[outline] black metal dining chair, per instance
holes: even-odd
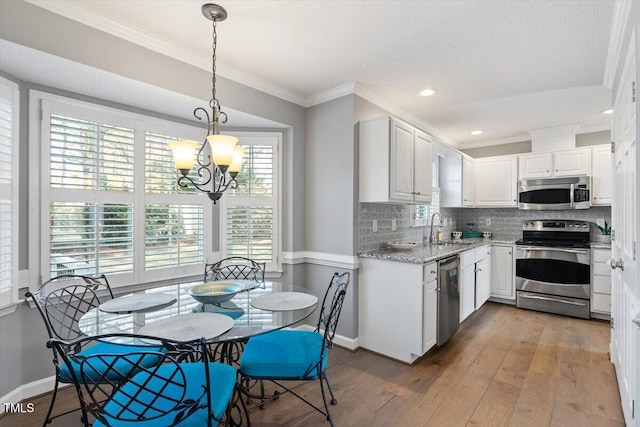
[[[49,339],[74,340],[83,336],[78,326],[79,319],[90,310],[99,306],[101,301],[97,295],[102,295],[104,300],[113,299],[113,293],[107,279],[104,275],[96,276],[70,275],[68,274],[55,277],[43,283],[37,291],[24,294],[33,301],[40,314],[48,334]],[[60,363],[59,354],[54,351],[53,356],[53,362],[56,370],[54,387],[51,402],[44,423],[45,427],[53,419],[77,410],[82,407],[51,416],[58,390],[59,384],[72,384],[72,374]],[[87,350],[89,352],[123,352],[122,346],[114,347],[107,343],[101,343]],[[83,410],[83,418],[87,417]],[[132,348],[126,348],[127,352]]]
[[[264,282],[266,262],[258,262],[249,258],[233,256],[218,261],[210,264],[205,264],[204,282],[232,279],[241,280],[251,280],[259,282]]]
[[[342,274],[335,273],[325,294],[317,326],[314,331],[280,330],[250,338],[241,357],[239,371],[241,384],[247,384],[247,380],[269,380],[285,391],[291,393],[325,416],[333,427],[325,390],[325,384],[331,398],[329,402],[333,405],[337,404],[326,374],[326,368],[328,361],[328,350],[332,347],[334,337],[350,278],[350,273],[346,272]],[[282,384],[282,381],[319,381],[325,410],[312,403],[300,394]],[[266,400],[261,382],[261,409]],[[272,399],[278,398],[282,393],[276,390]]]
[[[190,342],[174,342],[136,334],[106,334],[69,341],[51,339],[49,344],[72,376],[84,413],[93,417],[93,424],[86,415],[83,422],[86,427],[135,426],[189,427],[216,426],[227,421],[230,415],[230,403],[236,389],[236,370],[229,365],[209,361],[206,343],[204,338]],[[122,346],[122,351],[117,353],[93,351],[88,352],[106,342],[111,346]]]

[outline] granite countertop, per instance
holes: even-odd
[[[404,250],[398,250],[387,247],[383,249],[358,253],[359,257],[403,262],[418,263],[422,264],[432,262],[482,246],[490,244],[515,244],[515,240],[505,240],[473,238],[456,241],[450,240],[441,245],[435,244],[420,245],[414,249]],[[590,242],[591,249],[611,249],[611,243],[594,242]]]
[[[403,262],[418,263],[422,264],[436,261],[469,250],[482,246],[493,244],[514,244],[515,240],[503,240],[476,238],[471,238],[458,241],[446,241],[445,244],[429,244],[408,250],[397,250],[389,247],[377,250],[359,253],[359,257]]]

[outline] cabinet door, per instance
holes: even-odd
[[[537,153],[533,154],[518,155],[518,174],[520,179],[527,178],[549,177],[552,173],[552,157],[551,153]]]
[[[482,158],[475,160],[476,180],[476,196],[475,204],[479,207],[517,207],[517,156],[500,156],[500,157]]]
[[[470,264],[465,266],[461,266],[459,278],[460,302],[460,323],[475,311],[475,294],[476,290],[475,277],[475,263]]]
[[[469,207],[474,206],[475,200],[475,171],[474,160],[464,155],[462,165],[462,205]]]
[[[414,147],[414,162],[413,166],[414,174],[414,181],[413,190],[414,194],[413,201],[420,203],[430,203],[432,190],[432,145],[429,136],[421,131],[415,130]]]
[[[587,148],[585,149],[580,149],[560,151],[553,153],[554,161],[554,176],[589,175],[591,172],[591,149]]]
[[[488,257],[475,263],[476,294],[476,310],[480,308],[490,297],[490,255]]]
[[[513,300],[515,299],[515,286],[513,266],[513,248],[510,246],[492,246],[491,265],[491,287],[490,291],[491,295],[495,297]]]
[[[592,149],[592,196],[592,205],[611,205],[613,189],[612,156],[610,146],[606,145]]]
[[[390,188],[389,199],[395,201],[413,201],[413,176],[414,170],[413,161],[414,133],[413,128],[403,123],[392,120],[391,126],[390,163]]]
[[[436,344],[437,332],[437,281],[434,280],[423,285],[423,325],[422,330],[423,334],[422,345],[422,355]]]

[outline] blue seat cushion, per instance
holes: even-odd
[[[250,338],[242,355],[239,369],[241,374],[256,379],[315,379],[319,376],[317,368],[323,343],[323,336],[316,332],[289,330],[280,330]],[[328,358],[326,350],[321,363],[321,372],[326,368]]]
[[[114,354],[119,355],[140,352],[144,353],[149,352],[151,353],[142,357],[139,364],[145,367],[150,367],[159,363],[161,356],[152,353],[154,352],[166,352],[165,347],[154,345],[134,345],[99,341],[94,345],[83,350],[76,355],[86,357],[97,354],[104,355]],[[85,368],[85,375],[95,372],[96,374],[94,378],[100,378],[102,372],[109,371],[108,379],[117,380],[123,376],[118,374],[119,372],[128,376],[131,374],[132,364],[123,358],[119,358],[115,365],[111,368],[107,368],[113,362],[113,358],[105,356],[102,361],[92,360],[90,369]],[[58,374],[60,382],[73,382],[73,378],[70,373],[69,366],[65,363],[61,363]],[[71,358],[72,369],[80,381],[80,364]],[[139,357],[133,356],[129,360],[138,360]],[[105,368],[100,368],[102,364]]]
[[[182,394],[182,387],[159,380],[158,376],[165,377],[169,376],[178,369],[177,364],[167,364],[160,367],[157,372],[157,376],[152,376],[144,388],[159,389],[160,396],[146,391],[140,392],[139,384],[146,382],[151,375],[147,372],[140,372],[118,390],[106,404],[104,408],[104,417],[107,424],[99,420],[94,421],[93,427],[119,426],[124,427],[153,427],[174,425],[174,421],[180,410],[171,411],[164,414],[158,411],[169,411],[176,405],[175,401],[163,398],[162,396],[170,396],[174,398]],[[233,393],[236,380],[236,370],[229,365],[214,362],[209,364],[209,372],[211,391],[210,409],[217,419],[221,419],[225,412]],[[186,378],[186,393],[182,401],[192,399],[196,401],[201,398],[206,386],[205,364],[199,363],[183,363],[179,364]],[[206,407],[197,410],[189,416],[186,411],[180,422],[174,426],[187,427],[199,427],[208,425],[208,416]],[[156,418],[137,421],[135,414],[149,406],[149,402],[153,402],[152,407],[147,413],[147,418],[156,417]],[[122,412],[123,406],[131,402],[131,396],[135,396],[135,402],[130,406],[131,410]],[[113,418],[112,413],[119,413],[118,419]],[[214,419],[213,426],[219,425]],[[204,405],[205,400],[199,402]]]

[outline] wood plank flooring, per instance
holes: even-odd
[[[582,320],[517,309],[506,305],[488,303],[465,321],[456,335],[444,346],[434,350],[413,366],[408,366],[362,350],[353,353],[336,347],[331,351],[328,376],[339,403],[330,410],[336,426],[400,426],[404,427],[435,426],[439,427],[454,426],[624,426],[614,370],[608,358],[609,326],[607,322]],[[264,410],[256,409],[251,415],[252,426],[260,427],[291,426],[328,426],[322,416],[290,395],[284,395],[279,400],[269,403]],[[7,414],[0,418],[0,426],[30,427],[41,426],[49,401],[49,394],[30,400],[37,406],[34,414]],[[297,391],[321,405],[319,385],[315,382],[300,386]],[[73,390],[67,389],[60,394],[54,412],[77,404]],[[78,412],[55,420],[51,426],[80,427]]]

